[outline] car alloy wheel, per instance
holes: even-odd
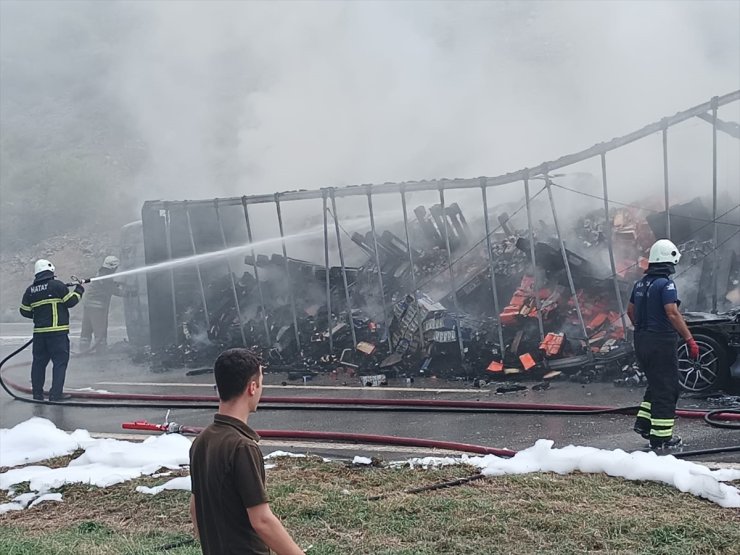
[[[682,342],[678,348],[678,358],[679,380],[682,388],[687,391],[694,392],[702,392],[717,386],[721,381],[722,360],[723,352],[719,344],[713,338],[698,333],[694,338],[699,348],[699,360],[691,360],[686,343]]]

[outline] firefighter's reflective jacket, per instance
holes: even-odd
[[[20,312],[24,317],[34,319],[34,333],[69,333],[69,313],[68,309],[76,305],[81,299],[84,289],[81,285],[77,285],[74,290],[70,292],[64,283],[55,279],[52,271],[45,271],[37,274],[33,284],[27,288],[23,296],[20,308]]]

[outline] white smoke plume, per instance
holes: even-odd
[[[3,133],[31,124],[35,141],[44,144],[67,128],[56,124],[66,121],[78,123],[81,136],[51,142],[51,149],[75,140],[94,141],[95,122],[115,111],[128,138],[108,153],[115,161],[125,148],[131,169],[122,184],[137,200],[200,198],[361,183],[495,175],[539,163],[616,136],[677,111],[740,88],[740,5],[736,2],[424,2],[5,2],[2,7]],[[646,182],[661,191],[660,138],[631,162],[621,178],[618,160],[613,163],[615,189],[643,190]],[[702,137],[704,151],[699,160],[675,153],[676,186],[706,186],[711,126],[695,119],[688,135]],[[721,163],[729,178],[738,176],[737,149],[730,140]],[[86,92],[106,101],[100,113],[86,109]],[[727,120],[740,120],[740,102],[719,114]],[[30,95],[38,102],[13,102]],[[634,162],[651,168],[636,173]],[[696,150],[693,137],[685,149]]]

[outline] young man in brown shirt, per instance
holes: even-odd
[[[300,555],[304,553],[292,539],[279,520],[271,511],[265,487],[265,473],[263,457],[258,445],[259,437],[247,424],[248,416],[257,410],[262,391],[262,367],[256,356],[247,349],[235,348],[223,352],[217,359],[214,367],[215,379],[220,401],[214,420],[194,441],[190,451],[190,468],[192,484],[190,512],[204,555],[254,554],[267,555],[272,551],[278,555]]]

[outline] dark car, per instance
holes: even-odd
[[[681,343],[678,349],[680,384],[685,391],[700,392],[727,387],[740,386],[740,306],[727,312],[716,314],[697,312],[684,312],[684,317],[700,349],[700,355],[697,361],[691,360],[685,343]]]

